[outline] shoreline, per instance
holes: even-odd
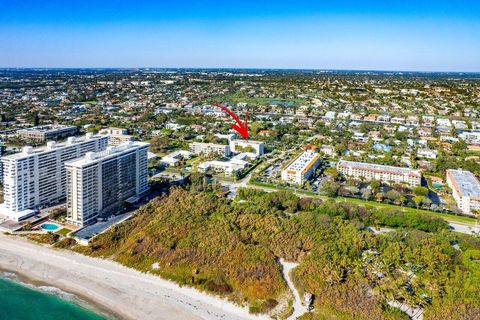
[[[114,311],[105,307],[82,293],[73,292],[67,288],[54,285],[43,280],[35,279],[25,273],[0,267],[0,277],[13,280],[14,281],[33,290],[36,290],[46,294],[51,294],[65,301],[73,303],[83,308],[93,312],[108,319],[116,320],[117,319],[122,319],[122,316]],[[68,299],[55,292],[49,292],[41,289],[44,287],[54,288],[73,296],[73,299]],[[14,276],[10,277],[6,274],[11,274]]]
[[[209,320],[230,319],[234,320],[255,319],[268,319],[267,315],[253,315],[249,313],[247,308],[238,306],[224,299],[202,292],[190,287],[182,286],[154,275],[132,269],[110,260],[86,256],[66,250],[54,249],[17,237],[0,234],[0,269],[16,274],[26,283],[38,284],[57,288],[65,292],[70,293],[87,303],[91,310],[100,314],[118,319],[178,319],[193,320],[200,319]]]

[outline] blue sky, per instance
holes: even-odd
[[[440,1],[368,1],[280,0],[183,1],[179,0],[161,1],[66,0],[62,1],[0,0],[0,67],[203,67],[357,69],[380,70],[461,71],[480,71],[480,3],[472,0]]]

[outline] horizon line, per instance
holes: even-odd
[[[405,70],[383,69],[351,69],[319,68],[286,68],[278,67],[280,68],[268,67],[95,67],[91,66],[87,67],[0,67],[0,70],[145,70],[149,69],[158,70],[264,70],[277,71],[275,70],[284,71],[324,71],[333,72],[337,71],[347,72],[351,71],[358,72],[381,72],[385,73],[389,72],[402,73],[450,73],[459,74],[463,73],[472,74],[480,74],[480,71],[447,71],[437,70],[433,71],[421,70]]]

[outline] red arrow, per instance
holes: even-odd
[[[244,123],[240,120],[238,116],[234,114],[234,113],[224,106],[217,104],[213,105],[220,108],[231,116],[237,123],[238,124],[233,124],[232,123],[231,128],[239,133],[243,138],[248,139],[249,136],[248,131],[248,109],[246,112],[245,117],[245,121]]]

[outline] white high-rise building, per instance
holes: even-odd
[[[94,223],[98,217],[107,217],[122,210],[126,202],[134,202],[148,190],[147,169],[147,153],[149,144],[141,142],[128,142],[116,147],[110,147],[105,151],[94,153],[89,152],[83,158],[65,163],[67,174],[67,222],[79,226],[84,226]]]
[[[0,213],[14,220],[18,221],[32,215],[36,209],[61,202],[66,198],[66,175],[64,165],[66,161],[82,157],[88,152],[97,152],[107,149],[108,137],[88,134],[82,138],[71,137],[64,143],[48,142],[46,146],[34,149],[29,146],[24,147],[22,152],[6,156],[1,159],[3,165],[4,193],[4,203],[0,205]]]

